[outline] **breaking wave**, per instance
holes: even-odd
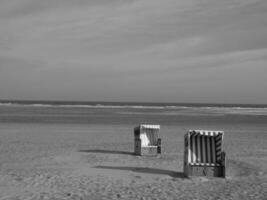
[[[100,109],[134,109],[169,110],[186,111],[199,112],[197,111],[206,112],[219,113],[234,114],[249,114],[254,113],[263,114],[267,114],[267,105],[258,105],[250,106],[246,105],[244,106],[236,105],[230,106],[232,105],[208,104],[204,104],[206,105],[200,104],[173,104],[175,105],[165,103],[159,104],[161,103],[142,103],[127,103],[112,103],[83,102],[50,102],[42,101],[44,102],[28,101],[0,101],[0,106],[17,107],[49,107],[56,108],[60,107],[65,108],[88,108],[95,109],[93,108]]]

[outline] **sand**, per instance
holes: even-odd
[[[116,125],[40,124],[7,124],[1,123],[0,128],[0,199],[93,199],[218,199],[267,199],[267,125],[238,125],[220,124],[219,128],[225,131],[224,147],[226,152],[227,160],[226,179],[201,177],[183,178],[183,136],[189,124],[181,126],[161,126],[161,133],[163,150],[162,155],[155,157],[142,157],[133,155],[133,125]],[[214,125],[206,128],[215,129]]]

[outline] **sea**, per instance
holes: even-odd
[[[174,103],[120,102],[93,102],[61,101],[28,101],[0,100],[0,124],[24,123],[49,124],[84,124],[93,125],[97,124],[101,125],[127,125],[150,124],[176,125],[188,123],[195,124],[221,124],[232,123],[247,124],[251,123],[256,124],[267,124],[267,105],[251,104],[219,104],[184,103]]]

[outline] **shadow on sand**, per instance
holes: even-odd
[[[94,168],[106,169],[119,170],[134,171],[132,172],[142,173],[155,174],[162,175],[166,175],[170,176],[174,178],[185,178],[183,173],[181,172],[174,171],[161,169],[152,168],[136,167],[132,167],[108,166],[97,166]]]
[[[93,149],[91,150],[79,150],[79,152],[95,153],[100,153],[115,154],[119,154],[130,155],[134,155],[134,152],[121,151],[109,150]]]

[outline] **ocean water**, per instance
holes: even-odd
[[[192,104],[158,103],[154,103],[104,102],[77,102],[43,101],[4,101],[0,101],[0,123],[8,124],[15,123],[38,123],[42,124],[46,123],[57,124],[82,124],[95,125],[93,124],[114,125],[120,124],[123,125],[137,125],[142,123],[146,123],[166,125],[176,125],[188,123],[191,124],[225,124],[229,123],[258,124],[267,124],[267,105],[263,105],[213,104]]]

